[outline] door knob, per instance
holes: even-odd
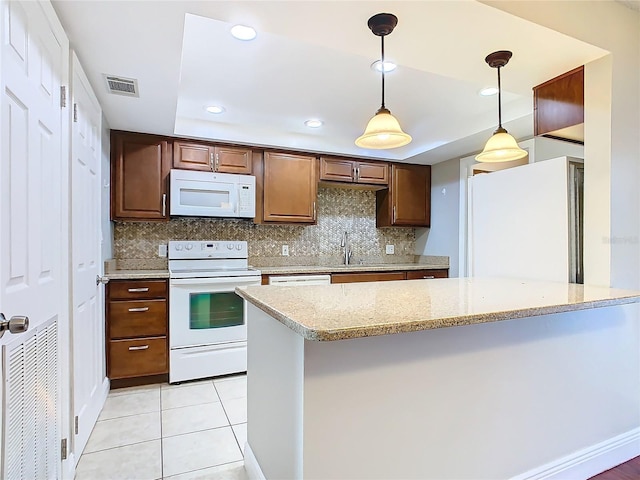
[[[0,313],[0,339],[3,335],[6,330],[13,334],[20,333],[27,331],[29,326],[29,318],[26,316],[15,316],[11,317],[11,319],[7,321],[3,313]]]
[[[102,284],[101,283],[106,285],[109,281],[109,278],[105,276],[101,276],[97,275],[96,278],[96,285]]]

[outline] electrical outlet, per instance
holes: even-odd
[[[165,244],[160,244],[158,247],[158,256],[161,257],[167,257],[167,245]]]
[[[289,246],[287,245],[283,245],[282,248],[282,255],[285,256],[289,256]]]
[[[386,254],[394,254],[395,252],[395,250],[394,245],[386,245]]]

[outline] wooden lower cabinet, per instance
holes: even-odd
[[[448,269],[428,269],[424,270],[414,270],[406,272],[406,280],[420,279],[449,278]]]
[[[344,283],[367,282],[384,281],[401,280],[405,280],[405,272],[370,272],[365,273],[347,273],[331,274],[331,283]]]
[[[168,281],[161,279],[143,280],[111,280],[107,285],[106,317],[107,351],[107,375],[111,380],[132,379],[168,373]]]
[[[116,379],[146,376],[147,375],[155,375],[168,373],[167,339],[165,335],[161,337],[114,340],[109,341],[109,356],[110,360],[109,369],[109,378]]]
[[[340,273],[335,273],[331,275],[331,283],[344,283],[367,282],[382,281],[405,280],[436,278],[448,278],[448,269],[426,269],[422,270],[395,271],[391,272],[362,272]]]

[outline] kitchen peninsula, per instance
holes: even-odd
[[[236,291],[248,301],[248,442],[245,452],[246,467],[251,477],[282,478],[529,478],[546,465],[598,443],[599,439],[620,436],[620,446],[634,426],[624,422],[638,410],[632,396],[624,394],[627,383],[639,376],[639,366],[624,364],[633,343],[627,337],[640,292],[567,284],[504,279],[456,278],[298,287],[246,287]],[[637,334],[638,324],[630,327]],[[613,352],[607,345],[618,345]]]

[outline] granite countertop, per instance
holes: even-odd
[[[322,274],[339,273],[362,272],[387,271],[421,270],[438,269],[449,269],[449,264],[407,263],[399,263],[397,264],[356,264],[345,266],[346,265],[302,266],[284,266],[270,267],[266,266],[260,267],[254,267],[260,270],[262,274],[270,275],[289,274]]]
[[[164,279],[169,278],[169,274],[168,270],[113,270],[104,274],[110,280],[133,279]]]
[[[375,264],[353,265],[346,266],[342,265],[324,266],[263,266],[254,267],[264,274],[268,275],[289,274],[322,274],[339,273],[385,271],[419,270],[440,269],[448,269],[449,265],[443,264],[411,263],[405,263],[401,264]],[[124,279],[139,279],[162,278],[169,278],[169,270],[118,269],[107,271],[104,275],[111,280]]]
[[[451,278],[439,279],[339,284],[316,286],[269,286],[236,288],[236,293],[308,340],[328,341],[467,325],[631,303],[640,302],[640,292],[574,284],[507,279],[481,278]]]

